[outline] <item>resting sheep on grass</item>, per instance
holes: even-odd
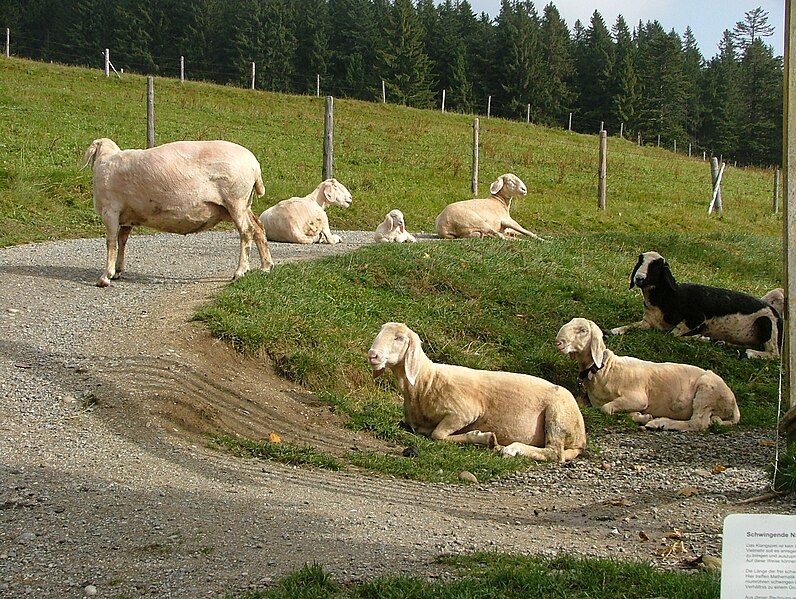
[[[584,422],[576,401],[569,391],[543,379],[524,374],[478,370],[458,366],[434,363],[422,351],[420,337],[403,323],[388,322],[383,325],[367,354],[374,378],[381,375],[385,368],[390,368],[398,381],[404,398],[404,420],[412,429],[433,439],[480,445],[498,449],[506,456],[523,455],[537,460],[563,462],[577,457],[586,445]]]
[[[446,206],[436,219],[435,228],[438,236],[442,238],[458,238],[496,236],[502,238],[519,233],[541,240],[536,234],[524,228],[509,216],[512,197],[527,195],[526,185],[514,174],[508,173],[501,176],[490,185],[490,197],[483,199],[475,199],[459,201]]]
[[[416,238],[405,230],[404,214],[399,210],[395,209],[389,212],[382,223],[377,228],[374,235],[375,242],[393,242],[398,243],[409,242],[416,243]]]
[[[579,377],[593,406],[598,407],[606,414],[630,412],[633,421],[652,429],[700,431],[715,423],[726,425],[736,424],[740,418],[740,413],[733,393],[720,376],[712,372],[687,364],[650,362],[631,357],[616,355],[604,346],[602,330],[591,320],[576,317],[559,329],[555,342],[557,350],[577,361],[580,369]]]
[[[781,317],[785,318],[785,297],[783,288],[775,288],[770,291],[760,298],[763,301],[774,307],[779,313]]]
[[[240,235],[240,256],[234,278],[239,278],[249,270],[252,238],[256,243],[263,269],[269,271],[273,265],[263,228],[251,210],[252,194],[264,195],[264,186],[258,161],[248,149],[228,141],[181,141],[165,144],[149,149],[122,150],[111,139],[101,138],[93,141],[85,153],[82,167],[92,165],[94,208],[105,224],[107,253],[106,269],[96,285],[106,287],[123,272],[126,244],[132,228],[140,225],[171,233],[187,234],[209,229],[221,221],[233,221]]]
[[[775,357],[779,355],[779,340],[782,329],[781,315],[769,303],[745,293],[693,283],[677,283],[664,259],[658,252],[650,251],[640,255],[630,279],[630,288],[637,286],[641,289],[644,300],[644,313],[641,321],[612,329],[610,334],[622,334],[634,328],[670,331],[677,336],[701,335],[717,341],[722,341],[736,345],[761,347],[763,351],[746,349],[745,357]]]
[[[274,241],[307,244],[317,243],[336,244],[341,242],[340,237],[331,233],[325,209],[331,204],[347,208],[351,205],[352,197],[348,189],[333,177],[322,181],[313,192],[304,197],[293,197],[282,201],[264,211],[260,216],[260,220],[264,226],[270,240]]]

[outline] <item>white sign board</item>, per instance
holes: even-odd
[[[721,599],[796,599],[796,516],[767,514],[732,514],[725,517],[723,529],[721,586]]]

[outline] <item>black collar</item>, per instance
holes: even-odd
[[[587,369],[583,370],[579,373],[578,378],[581,383],[589,377],[589,375],[594,375],[602,369],[602,366],[598,367],[594,363]]]

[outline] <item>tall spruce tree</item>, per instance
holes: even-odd
[[[259,69],[257,74],[259,86],[272,91],[285,92],[294,91],[293,83],[296,47],[296,39],[293,32],[294,21],[291,12],[292,3],[287,0],[261,0],[259,16],[261,29],[258,36],[259,43],[258,54]]]
[[[115,57],[113,61],[117,68],[121,68],[147,74],[157,73],[157,69],[150,50],[152,23],[150,13],[150,2],[146,0],[117,0],[114,13],[113,46]]]
[[[380,17],[376,8],[385,9],[385,6],[374,6],[367,0],[329,0],[329,29],[331,33],[329,39],[330,56],[328,69],[331,81],[329,88],[333,95],[373,100],[377,97],[377,84],[380,77],[376,50],[380,45]],[[380,84],[378,90],[378,97],[380,97]]]
[[[552,126],[562,126],[573,105],[574,95],[572,89],[574,74],[574,65],[572,57],[572,45],[568,28],[554,4],[550,2],[544,8],[540,31],[540,46],[543,59],[542,64],[543,71],[536,100],[537,122]]]
[[[438,23],[433,36],[437,41],[435,47],[436,54],[433,58],[435,66],[434,76],[437,80],[439,89],[444,89],[446,93],[446,109],[464,112],[471,112],[473,108],[473,88],[468,70],[467,49],[460,31],[459,18],[451,0],[445,0],[438,9]]]
[[[706,108],[702,124],[702,144],[711,155],[731,156],[735,153],[738,143],[739,103],[738,58],[734,40],[729,30],[725,30],[719,45],[719,53],[709,61],[704,78],[703,91],[704,104]]]
[[[701,81],[703,77],[705,61],[698,47],[696,39],[691,28],[687,27],[682,40],[683,62],[684,110],[684,119],[683,126],[690,141],[697,142],[704,113],[701,90]]]
[[[756,40],[773,35],[774,31],[774,27],[768,22],[769,14],[760,7],[758,7],[750,11],[746,12],[744,20],[736,23],[732,33],[734,41],[742,53]]]
[[[295,91],[306,93],[316,92],[317,76],[320,76],[322,89],[326,90],[329,83],[326,79],[328,68],[329,38],[328,19],[329,19],[328,6],[327,0],[299,0],[294,2],[295,8],[295,30],[296,46],[294,66]]]
[[[615,41],[615,59],[613,73],[613,89],[614,93],[612,101],[613,113],[613,122],[620,124],[620,131],[624,125],[624,132],[628,134],[635,132],[637,124],[637,115],[640,98],[638,78],[636,74],[636,60],[635,43],[624,18],[619,15],[612,31]]]
[[[431,78],[431,65],[423,44],[423,29],[411,0],[396,0],[389,17],[388,28],[384,33],[385,45],[381,55],[384,71],[384,76],[390,101],[396,103],[419,108],[430,108],[434,103],[433,82]]]
[[[618,129],[618,124],[614,120],[613,100],[614,94],[613,88],[614,48],[611,36],[603,19],[599,12],[595,10],[591,18],[589,29],[585,30],[584,42],[577,55],[578,61],[577,65],[579,84],[579,102],[581,113],[579,130],[593,132],[598,131],[602,121],[608,130]]]

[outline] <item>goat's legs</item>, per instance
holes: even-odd
[[[267,242],[267,236],[263,224],[249,208],[248,212],[249,220],[252,226],[253,236],[260,257],[262,269],[267,272],[273,267],[273,262]]]
[[[115,273],[112,279],[118,279],[124,270],[125,256],[126,245],[129,237],[132,230],[132,226],[121,226],[119,229],[117,245],[118,249],[115,265]]]

